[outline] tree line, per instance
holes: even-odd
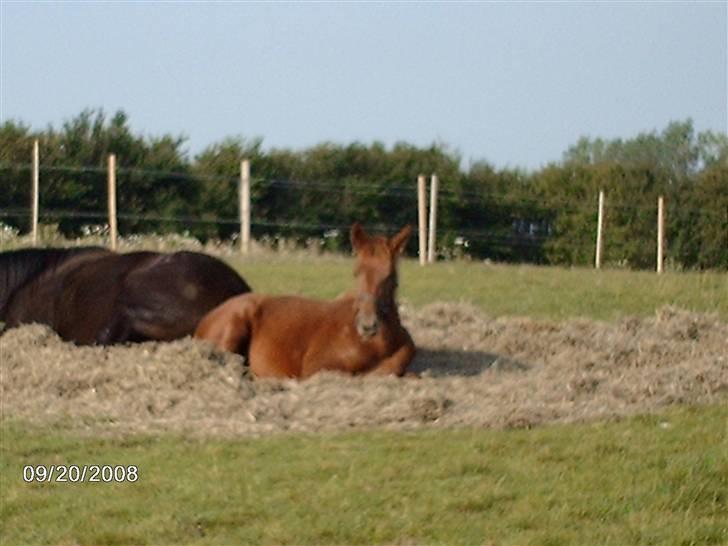
[[[458,154],[439,144],[422,149],[403,142],[388,148],[381,143],[323,144],[299,151],[284,149],[263,150],[262,139],[226,138],[189,158],[182,135],[143,136],[134,133],[123,110],[108,116],[103,110],[85,110],[59,127],[36,131],[19,121],[5,121],[0,127],[0,221],[21,230],[28,230],[30,193],[30,153],[34,139],[39,140],[41,163],[41,221],[54,222],[65,235],[77,235],[85,225],[102,223],[106,204],[106,163],[109,152],[116,154],[119,222],[120,233],[173,232],[184,229],[200,239],[228,238],[237,233],[239,161],[250,158],[253,170],[252,187],[253,237],[322,238],[332,249],[347,248],[346,226],[356,219],[375,229],[391,228],[416,221],[415,180],[419,174],[437,173],[440,180],[438,219],[438,248],[443,252],[499,261],[570,265],[593,264],[598,190],[606,192],[604,263],[635,268],[654,268],[657,196],[665,195],[668,267],[728,269],[728,136],[710,131],[696,133],[691,120],[670,122],[666,128],[627,139],[582,138],[565,152],[560,160],[531,173],[521,169],[497,169],[483,160],[463,169]]]

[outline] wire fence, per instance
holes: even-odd
[[[414,184],[403,184],[389,183],[384,187],[373,186],[369,180],[363,180],[348,176],[343,180],[326,180],[272,179],[253,177],[250,182],[254,185],[264,183],[273,188],[340,191],[344,190],[357,194],[399,195],[415,199]],[[543,205],[543,197],[531,197],[519,195],[515,200],[512,196],[488,189],[468,190],[447,186],[440,186],[438,198],[442,201],[455,201],[461,199],[485,200],[495,204],[511,205],[516,204]],[[195,181],[219,181],[233,185],[238,183],[239,175],[226,176],[202,173],[194,173],[117,167],[118,176],[131,175],[147,178],[162,178]],[[107,172],[106,167],[41,165],[41,173],[97,174],[96,184],[99,190],[105,189],[105,176]],[[576,206],[573,199],[564,199],[549,197],[548,210],[557,207],[561,210],[577,210],[594,208],[587,204]],[[609,207],[633,211],[654,211],[654,204],[632,202],[612,204]],[[10,170],[27,172],[29,177],[32,167],[26,164],[0,161],[0,171]],[[716,216],[720,214],[710,209],[693,209],[694,212]]]
[[[370,181],[353,177],[346,177],[342,180],[307,180],[283,178],[275,179],[252,177],[250,182],[254,185],[264,183],[275,188],[340,191],[344,189],[355,194],[369,194],[373,192],[385,195],[399,195],[416,199],[414,183],[387,183],[386,187],[373,186]],[[470,198],[479,201],[487,200],[491,203],[507,205],[519,204],[539,206],[543,204],[543,197],[519,195],[514,202],[514,197],[489,189],[468,190],[445,185],[438,188],[438,199],[444,201]],[[193,173],[178,171],[168,171],[130,167],[117,167],[116,171],[119,176],[131,175],[148,178],[162,178],[195,181],[215,181],[228,183],[235,186],[239,181],[239,174],[231,175],[220,175],[205,173]],[[106,167],[55,165],[40,165],[41,173],[94,174],[98,176],[96,183],[99,190],[105,190]],[[547,209],[574,210],[593,209],[592,204],[574,205],[574,199],[549,197]],[[651,212],[655,210],[654,203],[640,203],[630,199],[629,203],[610,204],[610,208],[617,208],[622,210]],[[10,170],[27,172],[29,178],[32,167],[28,164],[0,161],[0,171]],[[708,209],[683,209],[682,210],[715,216],[721,216],[716,211]]]
[[[594,239],[597,223],[597,196],[579,195],[574,197],[505,194],[492,189],[473,189],[461,184],[447,184],[439,185],[437,197],[438,207],[495,214],[501,216],[497,230],[486,222],[459,223],[448,217],[438,245],[442,254],[452,253],[453,247],[463,251],[477,242],[507,251],[515,247],[540,249],[554,238],[554,222],[560,215],[569,214],[593,219],[593,232],[559,232],[559,245],[584,245],[586,239]],[[258,206],[262,193],[277,195],[273,201],[288,202],[306,194],[330,199],[332,194],[354,198],[372,198],[407,211],[414,224],[417,213],[417,194],[415,181],[378,183],[355,176],[345,176],[340,179],[312,180],[254,177],[250,179],[253,201],[250,223],[254,236],[285,236],[294,237],[345,238],[350,224],[335,213],[326,215],[340,220],[281,218],[274,213],[260,214]],[[43,180],[75,184],[74,190],[85,199],[64,206],[43,207],[45,189],[58,192],[56,187],[41,185],[41,205],[37,213],[38,223],[49,224],[65,221],[84,222],[101,230],[109,224],[109,211],[102,210],[108,167],[37,164],[37,175]],[[225,233],[234,243],[242,220],[240,215],[221,215],[208,211],[190,213],[125,210],[123,203],[115,216],[125,224],[150,231],[177,229],[184,231],[202,226],[214,228],[204,233]],[[115,171],[120,180],[118,193],[124,195],[124,180],[144,180],[151,184],[163,180],[172,185],[187,183],[216,183],[235,195],[241,175],[146,169],[134,167],[118,167]],[[609,203],[608,214],[628,216],[641,220],[657,219],[656,204],[631,200]],[[4,195],[0,200],[0,222],[23,226],[33,217],[33,208],[5,202]],[[35,167],[26,163],[0,161],[0,173],[29,181]],[[725,222],[724,214],[718,210],[682,207],[679,212]],[[372,223],[364,221],[365,226],[384,231],[393,231],[399,228],[390,218],[381,218]],[[667,217],[677,212],[674,204],[668,202]]]
[[[545,234],[519,234],[515,232],[509,236],[495,234],[487,231],[470,228],[462,228],[457,230],[460,239],[453,244],[457,246],[469,247],[472,242],[486,242],[510,247],[514,244],[536,248],[542,246],[550,237]],[[324,238],[336,236],[345,237],[352,224],[344,223],[311,223],[283,221],[252,220],[251,225],[255,228],[265,228],[268,233],[276,237],[276,233],[299,230],[309,236],[312,231]],[[152,214],[132,214],[118,213],[117,217],[121,220],[145,222],[174,223],[183,228],[190,225],[216,225],[237,226],[241,223],[237,218],[204,218],[180,216],[163,216]],[[70,210],[44,210],[39,216],[42,224],[51,224],[60,219],[85,219],[94,222],[87,227],[97,227],[104,231],[108,228],[108,214],[99,212],[82,212]],[[31,209],[0,209],[0,219],[27,219],[31,213]],[[386,232],[394,232],[399,226],[392,224],[378,224],[372,228]],[[233,232],[230,243],[238,239],[237,234]]]

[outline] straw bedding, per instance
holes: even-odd
[[[579,422],[619,418],[633,414],[653,412],[666,405],[723,403],[728,401],[728,325],[716,316],[663,307],[649,318],[627,318],[611,324],[580,319],[558,322],[525,318],[490,318],[469,305],[437,303],[418,309],[403,307],[402,318],[418,345],[418,354],[410,369],[421,374],[419,379],[347,377],[336,374],[320,374],[307,381],[255,381],[249,376],[242,357],[223,353],[190,338],[170,342],[107,347],[79,347],[61,341],[51,330],[36,324],[8,330],[0,339],[0,417],[7,419],[56,424],[97,434],[119,434],[169,431],[194,436],[260,435],[285,431],[337,431],[376,427],[401,430],[428,427],[530,427],[559,422]]]

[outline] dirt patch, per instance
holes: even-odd
[[[402,316],[420,349],[411,369],[422,374],[421,379],[353,378],[324,373],[306,381],[252,381],[241,357],[218,352],[208,345],[188,338],[174,342],[111,347],[79,347],[63,342],[50,330],[37,324],[9,330],[0,339],[0,417],[58,423],[100,433],[173,431],[193,435],[258,435],[281,431],[327,431],[374,427],[409,429],[421,427],[530,427],[546,423],[598,420],[650,412],[669,404],[719,403],[728,399],[728,326],[715,315],[692,313],[667,306],[648,318],[627,318],[614,324],[575,319],[561,323],[521,318],[491,319],[468,305],[433,304],[417,310],[403,307]]]

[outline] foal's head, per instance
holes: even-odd
[[[379,236],[369,236],[358,222],[351,227],[351,242],[356,255],[355,275],[357,280],[356,319],[356,326],[358,334],[365,338],[373,336],[377,333],[383,321],[390,317],[395,309],[395,293],[397,286],[397,260],[412,232],[411,226],[406,226],[391,238]]]

